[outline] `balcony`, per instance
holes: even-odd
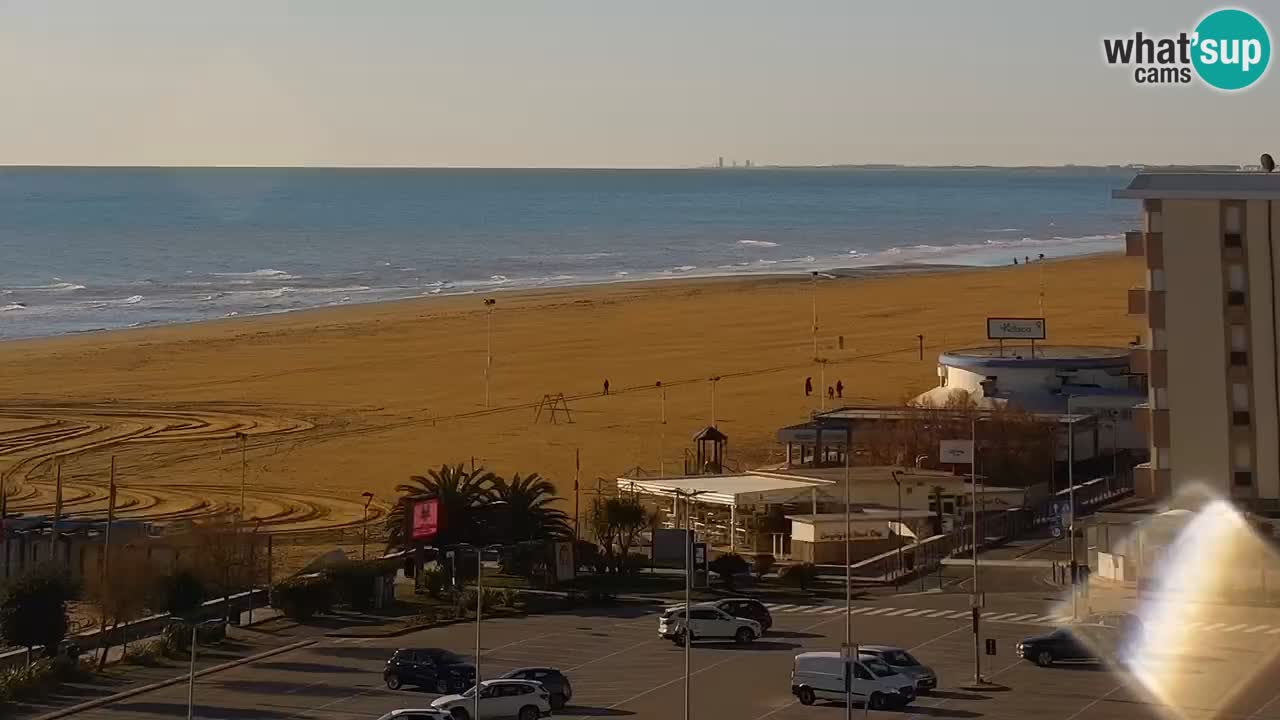
[[[1143,347],[1136,347],[1130,349],[1130,372],[1146,375],[1150,386],[1159,388],[1168,386],[1168,363],[1167,350],[1153,350]]]
[[[1134,426],[1137,431],[1148,436],[1151,446],[1157,448],[1170,448],[1170,425],[1169,410],[1152,408],[1146,403],[1134,407]]]
[[[1128,291],[1128,315],[1145,315],[1147,312],[1147,289],[1138,287],[1140,288],[1130,288]]]
[[[1125,243],[1126,255],[1130,257],[1145,257],[1147,269],[1161,269],[1164,265],[1163,240],[1163,232],[1125,232]]]
[[[1153,468],[1149,462],[1137,465],[1134,469],[1135,495],[1139,497],[1152,498],[1165,498],[1171,494],[1171,472],[1168,468],[1160,469]]]

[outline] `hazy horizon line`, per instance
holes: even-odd
[[[1251,166],[1244,164],[1190,164],[1168,163],[1159,164],[1130,162],[1132,163],[1036,165],[970,164],[855,163],[811,164],[765,164],[746,166],[741,165],[635,166],[551,166],[450,165],[338,164],[294,165],[288,164],[222,164],[200,165],[172,164],[135,164],[0,163],[0,169],[259,169],[284,170],[472,170],[541,171],[728,171],[856,169],[914,169],[959,170],[994,169],[1009,170],[1133,170],[1171,168],[1184,169],[1243,169]]]

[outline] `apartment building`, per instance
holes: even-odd
[[[1127,255],[1145,257],[1146,287],[1129,290],[1129,312],[1147,317],[1144,347],[1134,349],[1131,364],[1134,370],[1149,375],[1148,403],[1139,407],[1135,420],[1150,438],[1150,462],[1139,467],[1135,480],[1139,496],[1165,498],[1183,488],[1200,484],[1258,513],[1280,511],[1280,452],[1277,441],[1280,413],[1280,387],[1277,383],[1277,261],[1274,232],[1280,232],[1280,202],[1280,174],[1231,172],[1140,173],[1127,188],[1113,192],[1116,198],[1142,200],[1143,230],[1126,234]]]

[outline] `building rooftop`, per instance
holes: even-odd
[[[910,420],[933,414],[943,414],[961,417],[968,417],[965,410],[952,410],[944,408],[849,406],[815,414],[812,422],[783,429],[798,429],[814,427],[814,423],[833,423],[867,420]],[[1078,423],[1085,425],[1094,419],[1092,415],[1084,413],[1057,413],[1029,412],[1030,417],[1037,421],[1063,424]],[[988,408],[978,408],[971,412],[980,420],[993,415],[995,411]],[[780,431],[779,440],[786,443]],[[828,426],[825,430],[833,429]]]
[[[1257,172],[1154,172],[1138,174],[1127,188],[1113,191],[1113,197],[1120,199],[1235,199],[1241,200],[1262,199],[1280,199],[1280,174]]]
[[[1016,345],[1007,345],[1002,349],[994,346],[952,350],[939,354],[939,362],[945,365],[964,368],[973,367],[990,368],[994,367],[1025,368],[1108,368],[1129,365],[1129,348],[1058,345],[1036,345],[1032,356],[1030,345]]]

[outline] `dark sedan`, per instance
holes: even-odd
[[[1095,662],[1100,660],[1099,653],[1067,629],[1061,628],[1047,634],[1027,638],[1017,644],[1017,655],[1042,667],[1047,667],[1057,662]]]
[[[416,649],[401,648],[395,651],[384,668],[384,681],[389,689],[395,690],[405,686],[423,687],[440,694],[461,692],[474,684],[476,668],[462,657],[450,651],[436,648]]]
[[[541,683],[547,690],[550,696],[550,704],[553,710],[562,710],[572,698],[573,692],[572,687],[568,679],[559,669],[547,667],[526,667],[511,670],[500,677],[504,679],[512,679],[531,680]]]
[[[772,624],[772,615],[766,606],[758,600],[747,598],[726,598],[715,602],[707,603],[735,617],[750,619],[759,623],[763,631],[767,632]]]

